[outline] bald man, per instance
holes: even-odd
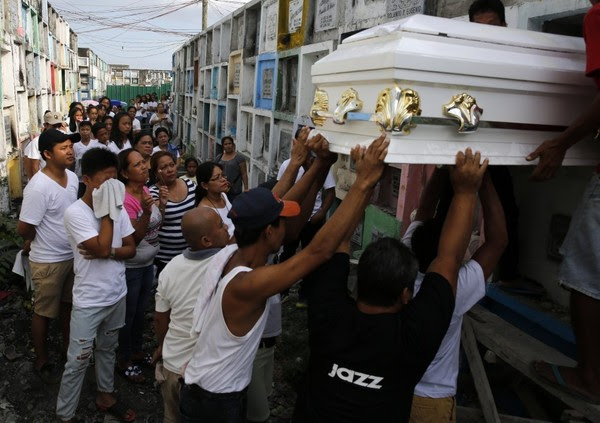
[[[160,274],[156,296],[155,330],[158,341],[158,347],[154,354],[154,361],[162,360],[162,371],[163,381],[161,388],[164,404],[164,422],[179,422],[179,384],[178,380],[181,376],[182,368],[190,359],[196,339],[192,334],[193,311],[202,281],[202,276],[213,256],[229,242],[228,228],[216,211],[207,207],[199,207],[185,213],[181,221],[182,233],[189,246],[183,253],[173,258]]]

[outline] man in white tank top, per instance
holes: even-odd
[[[194,328],[200,335],[184,374],[185,384],[181,390],[180,407],[182,422],[200,421],[245,422],[245,391],[250,381],[253,361],[263,331],[270,305],[269,298],[291,286],[332,256],[347,232],[356,226],[363,213],[374,186],[382,175],[389,142],[382,136],[373,142],[369,148],[359,147],[352,152],[356,163],[357,179],[335,214],[317,234],[312,242],[298,254],[281,264],[265,266],[269,255],[278,251],[284,240],[288,218],[306,219],[297,203],[279,200],[267,189],[257,188],[242,194],[235,199],[229,215],[235,226],[235,235],[239,249],[233,251],[228,247],[221,252],[229,255],[209,300],[204,302],[201,293],[196,306]],[[335,158],[329,151],[327,141],[318,135],[307,142],[317,154],[315,162],[306,174],[286,195],[284,199],[294,198],[310,186],[309,194],[304,196],[302,211],[312,210],[312,202]],[[215,257],[215,264],[221,258],[218,253]]]

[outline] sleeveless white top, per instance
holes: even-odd
[[[239,273],[253,270],[243,266],[237,266],[221,279],[214,295],[209,304],[203,327],[199,335],[190,360],[184,374],[186,384],[195,384],[212,393],[223,393],[238,392],[246,388],[250,383],[254,358],[264,329],[271,304],[271,299],[267,300],[263,313],[249,332],[241,337],[233,335],[228,329],[223,316],[222,303],[223,292],[230,281]]]

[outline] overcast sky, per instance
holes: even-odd
[[[185,0],[107,0],[96,1],[84,0],[50,0],[50,4],[59,11],[78,35],[78,47],[90,47],[105,61],[111,64],[127,64],[134,68],[171,70],[171,54],[188,39],[184,33],[195,34],[201,31],[202,13],[201,1]],[[209,4],[208,25],[220,20],[248,0],[230,0],[214,1],[210,0]],[[179,34],[151,32],[133,28],[134,25],[149,30],[173,31]],[[172,11],[190,3],[195,3],[176,11]],[[166,15],[151,20],[162,13]],[[107,27],[111,25],[119,28]]]

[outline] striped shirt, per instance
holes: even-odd
[[[194,208],[196,184],[188,180],[183,180],[187,186],[188,192],[184,200],[177,202],[168,201],[166,207],[162,225],[158,233],[160,248],[158,253],[156,259],[164,263],[168,263],[172,258],[181,253],[188,246],[182,234],[181,227],[181,219],[185,212]],[[150,193],[154,199],[158,199],[159,187],[154,184],[150,189]]]

